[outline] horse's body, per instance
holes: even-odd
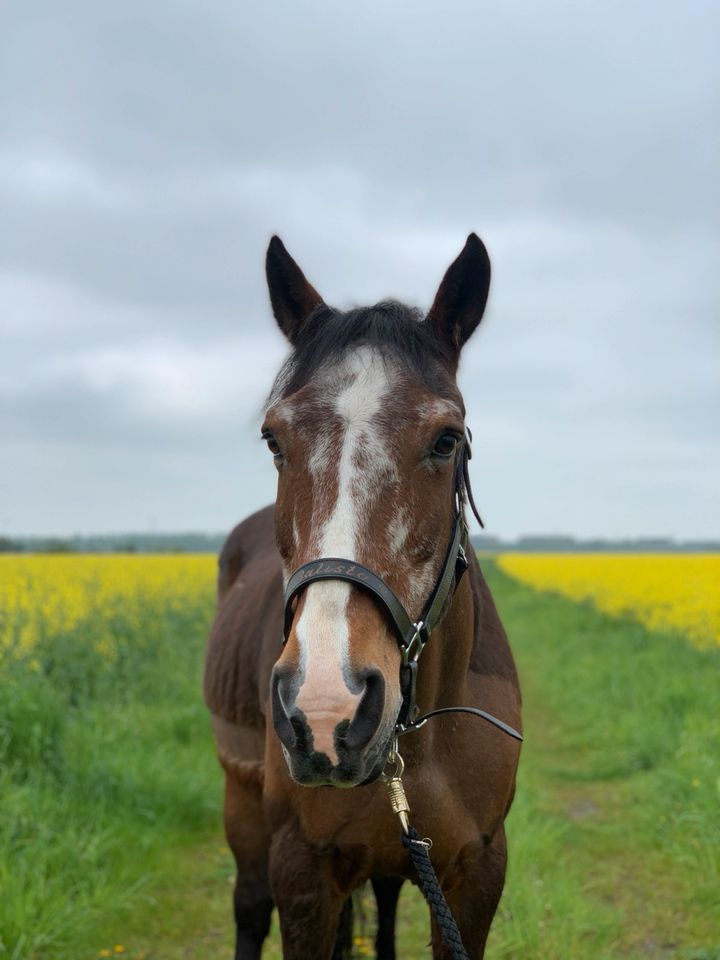
[[[300,563],[324,554],[341,507],[343,462],[354,462],[358,473],[347,488],[355,491],[372,449],[367,402],[363,399],[362,449],[350,448],[351,458],[310,459],[310,489],[298,473],[279,490],[278,503],[251,516],[232,531],[220,555],[218,612],[208,645],[204,696],[213,718],[219,757],[226,773],[225,827],[238,867],[235,901],[238,958],[258,958],[274,904],[278,907],[286,958],[332,958],[343,906],[352,892],[370,878],[380,903],[379,956],[392,957],[392,912],[402,878],[415,880],[384,785],[377,781],[398,711],[398,651],[373,600],[345,584],[312,584],[299,600],[287,645],[283,647],[283,580]],[[465,714],[444,715],[401,739],[405,786],[416,828],[433,839],[432,859],[470,957],[480,959],[504,883],[506,852],[503,821],[512,801],[519,746],[493,727]],[[401,464],[382,498],[383,478],[374,473],[373,490],[357,493],[365,523],[378,525],[344,547],[347,555],[378,571],[418,616],[446,548],[449,519],[446,442],[438,442],[420,467]],[[469,571],[459,580],[422,658],[418,676],[418,701],[423,710],[459,704],[480,707],[519,727],[520,697],[514,664],[502,625],[475,557],[471,553]],[[346,365],[336,406],[353,429],[346,396],[359,381],[365,398],[373,382],[372,357],[358,369],[354,358],[369,346],[362,335],[337,356]],[[303,385],[292,370],[271,402],[269,414],[302,396],[312,411],[329,392],[320,365]],[[411,423],[428,404],[425,388],[400,377],[404,385],[398,408],[414,404]],[[405,468],[422,521],[407,513],[401,531],[393,524],[405,486]],[[455,403],[453,369],[447,383],[432,388],[433,417]],[[328,418],[303,423],[297,405],[284,424],[298,438],[309,425],[315,437]],[[331,673],[335,637],[345,638],[341,677]],[[330,623],[321,658],[314,661],[313,640]],[[299,453],[279,453],[282,468],[299,470]],[[279,712],[297,734],[280,740]],[[397,549],[395,559],[378,546],[384,534]],[[268,270],[276,316],[281,312],[269,262]],[[437,931],[433,930],[433,956],[445,956]],[[323,388],[308,401],[307,386],[318,381]],[[292,274],[293,303],[299,303],[297,275]],[[312,663],[320,673],[317,689],[312,687]],[[381,408],[393,407],[390,390]],[[351,742],[350,731],[364,731]],[[306,623],[318,623],[311,635]]]

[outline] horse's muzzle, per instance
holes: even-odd
[[[327,785],[349,787],[373,780],[382,768],[382,763],[393,728],[394,717],[385,719],[385,681],[379,670],[367,669],[357,679],[357,690],[363,691],[354,716],[328,720],[327,710],[320,713],[304,712],[295,705],[296,692],[293,671],[277,664],[273,671],[271,700],[273,725],[283,747],[283,751],[292,777],[299,783],[310,786]],[[321,722],[335,724],[332,733],[332,746],[319,749],[314,729]]]

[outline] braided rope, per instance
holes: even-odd
[[[449,950],[452,960],[469,960],[462,941],[458,927],[444,896],[430,859],[428,846],[413,827],[409,827],[408,833],[401,833],[402,844],[408,851],[418,875],[420,888],[440,929],[444,941]]]

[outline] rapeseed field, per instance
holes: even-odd
[[[148,609],[180,613],[211,597],[216,569],[216,557],[208,555],[72,555],[0,555],[0,655],[27,658],[37,668],[45,640],[86,627],[86,641],[112,661],[118,654],[118,620],[124,625],[121,635],[134,628],[140,636]]]
[[[520,553],[501,555],[497,561],[502,570],[515,579],[535,589],[555,592],[576,601],[591,601],[599,611],[615,616],[628,616],[641,622],[649,629],[682,633],[700,647],[720,644],[720,554],[551,554]]]

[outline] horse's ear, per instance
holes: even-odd
[[[461,348],[474,331],[482,318],[488,297],[491,271],[489,256],[483,243],[475,233],[471,232],[461,253],[448,269],[441,283],[426,320],[438,339],[449,348],[457,364]]]
[[[323,304],[322,298],[307,280],[299,267],[287,251],[279,237],[273,236],[269,244],[266,257],[266,273],[273,313],[281,329],[290,342],[294,343],[303,323],[315,308]]]

